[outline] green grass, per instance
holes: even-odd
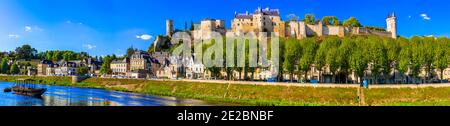
[[[446,87],[438,88],[426,87],[428,88],[391,88],[369,89],[364,91],[367,105],[378,105],[385,106],[383,105],[393,106],[391,105],[398,106],[450,106],[450,87]]]

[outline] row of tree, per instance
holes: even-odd
[[[342,22],[335,16],[325,16],[320,20],[316,19],[314,14],[305,14],[304,18],[305,19],[301,20],[307,24],[311,24],[313,25],[319,23],[317,22],[322,22],[323,25],[329,25],[340,26],[357,27],[362,27],[362,26],[358,19],[354,17],[351,17],[343,22]],[[293,16],[295,17],[290,17],[289,16],[290,20],[297,21],[298,19],[298,17],[297,17]]]
[[[37,54],[38,59],[43,59],[56,61],[63,60],[69,61],[70,60],[81,60],[85,59],[90,58],[89,54],[85,52],[76,53],[78,52],[63,50],[65,51],[57,50],[51,50],[49,51],[41,52]]]
[[[301,73],[305,74],[304,80],[313,64],[320,72],[324,71],[324,67],[327,67],[333,76],[339,74],[349,75],[353,71],[359,79],[367,75],[367,70],[370,70],[372,76],[376,78],[381,76],[385,77],[390,76],[395,79],[395,74],[390,74],[394,69],[406,75],[417,78],[422,69],[426,72],[424,80],[428,80],[432,76],[431,72],[436,69],[440,71],[440,77],[443,77],[443,71],[450,66],[450,39],[446,38],[422,37],[412,37],[411,39],[403,38],[395,39],[387,38],[383,38],[375,36],[358,36],[354,37],[348,37],[340,38],[336,37],[316,38],[309,38],[300,40],[294,39],[286,39],[285,60],[283,66],[286,71],[290,74]]]
[[[396,71],[410,78],[421,78],[425,80],[429,80],[435,76],[432,74],[434,70],[438,70],[442,81],[444,69],[449,68],[450,62],[450,39],[445,37],[438,38],[430,37],[417,37],[407,38],[401,37],[397,39],[375,36],[351,36],[343,37],[330,36],[326,37],[312,37],[303,39],[287,38],[281,38],[280,43],[280,73],[278,79],[279,81],[284,80],[283,73],[289,74],[292,81],[294,75],[296,75],[304,81],[308,81],[308,74],[313,66],[319,71],[319,81],[323,82],[323,77],[325,70],[327,75],[331,75],[334,82],[349,83],[348,76],[355,72],[355,78],[360,79],[369,76],[376,78],[374,79],[394,80],[396,75],[391,72]],[[212,67],[207,69],[212,73],[213,77],[223,77],[226,79],[253,80],[252,76],[247,75],[247,73],[254,73],[257,68],[248,66],[249,55],[248,40],[243,44],[246,48],[245,61],[245,67]],[[238,77],[233,77],[233,71],[245,74],[244,78]],[[212,43],[204,44],[203,52],[209,47],[213,45],[214,39]],[[419,72],[426,71],[425,76],[419,77]],[[221,75],[221,71],[225,72],[230,76]],[[237,60],[236,46],[234,56]],[[226,55],[225,48],[223,53],[225,59]],[[339,79],[338,75],[342,75],[342,79]],[[237,61],[233,63],[237,66]],[[265,68],[258,67],[262,69],[267,69]]]

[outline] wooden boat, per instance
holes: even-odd
[[[43,94],[44,94],[47,89],[45,88],[30,88],[24,87],[14,86],[13,88],[12,86],[12,92],[13,90],[15,95],[16,94],[30,96],[37,97],[42,95]]]
[[[46,92],[47,89],[45,88],[37,88],[37,85],[35,84],[33,79],[17,79],[13,87],[11,88],[10,88],[13,92],[14,94],[30,96],[37,97],[39,97]]]
[[[4,92],[11,92],[13,90],[10,88],[4,88]]]

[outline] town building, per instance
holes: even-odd
[[[47,73],[47,68],[49,68],[53,67],[54,63],[50,60],[42,60],[37,66],[37,75],[40,76],[45,76],[49,75]]]
[[[150,56],[147,52],[141,51],[135,51],[133,55],[131,55],[129,65],[129,70],[127,74],[127,76],[132,75],[135,77],[142,78],[150,77],[151,71],[152,60]],[[144,75],[142,74],[145,74],[145,77],[143,77]],[[134,76],[137,75],[139,76]]]
[[[76,63],[75,62],[71,62],[63,60],[62,60],[58,62],[59,66],[59,67],[54,69],[54,72],[56,76],[69,76],[76,75],[76,70],[78,67]]]
[[[112,61],[110,67],[112,71],[112,74],[117,75],[126,75],[126,74],[130,69],[130,62],[128,58],[124,58],[123,60],[116,60]]]
[[[135,51],[133,55],[130,58],[130,69],[131,71],[136,70],[150,70],[151,65],[150,58],[150,57],[148,53],[143,51]]]

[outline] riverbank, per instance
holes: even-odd
[[[265,106],[353,106],[364,105],[369,106],[392,105],[439,105],[450,106],[450,87],[397,87],[399,88],[382,87],[367,89],[363,89],[361,99],[358,95],[358,86],[351,85],[330,87],[324,86],[309,86],[295,85],[257,84],[245,83],[247,84],[231,83],[201,82],[197,81],[175,81],[153,80],[123,79],[90,78],[76,84],[71,84],[71,77],[27,77],[33,79],[40,83],[55,85],[83,87],[94,88],[141,93],[155,95],[180,97],[181,98],[189,98],[203,100],[213,102],[219,102],[231,104]],[[25,78],[18,76],[0,76],[0,81],[13,81],[18,78]]]

